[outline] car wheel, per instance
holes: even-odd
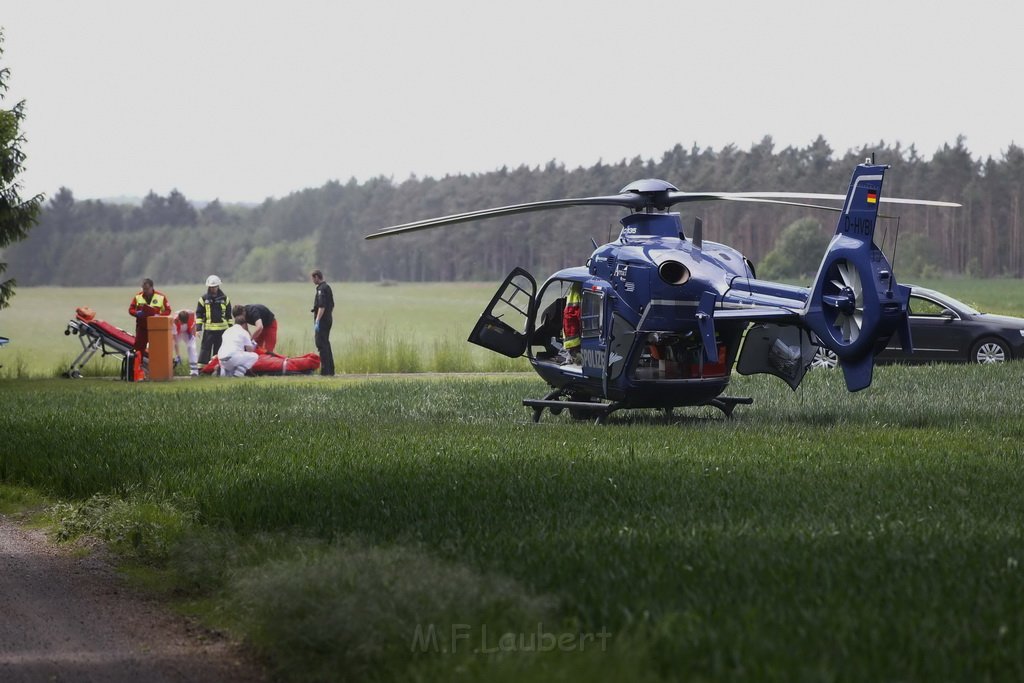
[[[838,363],[838,355],[833,351],[823,347],[818,347],[812,359],[811,364],[811,368],[817,368],[834,369]]]
[[[1008,346],[1002,340],[995,338],[986,338],[977,342],[972,349],[969,360],[980,364],[1003,363],[1010,359],[1011,355]]]

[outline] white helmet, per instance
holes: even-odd
[[[210,275],[206,281],[206,287],[219,287],[221,284],[221,279],[216,275]]]

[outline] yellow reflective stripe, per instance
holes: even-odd
[[[154,294],[150,302],[146,302],[143,294],[139,293],[135,298],[136,304],[140,306],[149,306],[158,309],[163,309],[165,302],[165,298],[158,294]]]
[[[207,331],[220,331],[228,329],[232,323],[230,319],[228,302],[216,304],[221,307],[221,322],[210,322],[212,319],[213,304],[205,299],[199,299],[205,310],[205,320],[201,321]]]

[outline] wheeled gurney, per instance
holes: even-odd
[[[77,335],[83,350],[72,362],[68,370],[63,374],[67,378],[82,378],[82,370],[98,351],[103,356],[113,355],[121,357],[122,367],[121,378],[129,377],[135,352],[134,348],[135,336],[103,320],[96,319],[94,313],[86,308],[78,308],[76,312],[76,317],[68,321],[65,331],[65,335]],[[144,351],[143,358],[143,367],[148,369],[148,356]]]

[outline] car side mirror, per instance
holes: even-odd
[[[940,315],[948,321],[953,321],[956,317],[956,315],[951,309],[947,308],[943,309]]]

